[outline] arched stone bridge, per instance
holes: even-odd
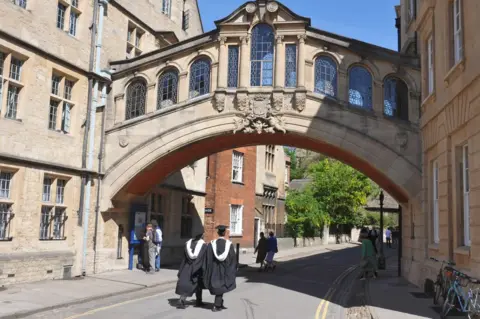
[[[297,15],[276,1],[258,1],[245,3],[226,18],[216,22],[217,28],[211,32],[129,60],[110,62],[114,70],[112,87],[114,99],[106,115],[104,198],[100,208],[104,211],[115,208],[115,200],[131,193],[143,194],[168,174],[212,153],[239,146],[266,144],[288,145],[315,150],[343,161],[368,175],[400,202],[405,204],[421,192],[419,117],[419,83],[420,73],[416,58],[401,55],[393,51],[312,28],[309,19]]]

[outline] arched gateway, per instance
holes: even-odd
[[[210,32],[128,60],[111,62],[113,107],[106,111],[104,173],[100,211],[122,211],[121,202],[133,195],[144,195],[157,183],[171,173],[210,154],[240,146],[270,144],[287,145],[314,150],[338,159],[365,173],[402,204],[406,223],[411,222],[411,211],[420,210],[421,178],[421,144],[419,132],[419,61],[414,57],[405,56],[393,51],[312,28],[309,19],[297,15],[277,1],[258,1],[245,3],[226,18],[216,22],[217,28]]]

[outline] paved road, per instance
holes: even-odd
[[[325,252],[317,255],[289,260],[279,260],[276,273],[260,273],[254,268],[248,268],[240,270],[237,280],[237,289],[225,296],[225,305],[228,309],[218,313],[211,313],[213,298],[208,292],[204,290],[204,300],[207,304],[205,309],[190,306],[185,310],[177,310],[173,305],[179,297],[174,294],[172,286],[146,290],[135,294],[110,298],[34,315],[28,318],[45,319],[72,319],[76,318],[89,319],[102,319],[107,318],[124,319],[151,319],[199,319],[206,318],[271,319],[275,318],[296,319],[312,318],[316,319],[337,318],[345,318],[343,308],[337,304],[347,290],[343,285],[352,281],[347,277],[341,284],[338,279],[353,265],[358,263],[360,252],[358,248],[349,248],[341,250]]]

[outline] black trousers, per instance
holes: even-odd
[[[198,302],[202,302],[203,298],[203,290],[199,287],[198,286],[195,292],[196,300]],[[182,302],[185,302],[187,298],[187,296],[186,295],[183,295],[179,297]]]
[[[223,305],[223,294],[219,295],[216,295],[214,301],[214,306],[218,308],[222,307]]]

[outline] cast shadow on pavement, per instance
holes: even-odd
[[[195,299],[190,300],[188,300],[185,302],[186,308],[192,307],[201,308],[208,310],[212,310],[214,305],[213,303],[207,302],[202,302],[205,304],[201,307],[196,307],[196,302],[195,298],[193,297]],[[176,308],[179,300],[179,298],[172,298],[167,300],[170,306]]]

